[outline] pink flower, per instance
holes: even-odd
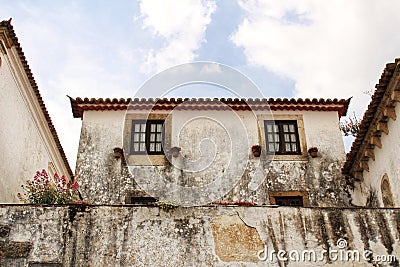
[[[62,184],[65,185],[66,183],[66,177],[63,175],[61,178]]]
[[[70,186],[66,186],[67,180],[64,175],[61,176],[55,173],[53,177],[49,177],[47,171],[43,169],[42,171],[37,171],[33,180],[27,181],[25,186],[21,186],[25,192],[23,195],[19,194],[24,201],[34,203],[38,203],[49,204],[49,201],[54,201],[54,203],[64,204],[69,203],[75,198],[73,191],[79,188],[79,184],[75,182]],[[52,196],[53,200],[49,200],[48,195]]]
[[[74,190],[77,190],[79,187],[79,185],[77,181],[74,181],[73,185],[72,183],[70,187],[70,188]]]

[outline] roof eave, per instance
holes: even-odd
[[[396,101],[391,100],[392,92],[400,90],[400,59],[396,59],[394,63],[387,64],[376,87],[375,92],[360,124],[360,129],[358,134],[352,145],[351,150],[347,154],[346,161],[342,169],[342,173],[346,176],[351,178],[362,179],[363,170],[368,168],[368,163],[360,164],[362,160],[367,160],[369,156],[365,156],[365,151],[375,147],[375,145],[371,144],[371,137],[376,137],[380,139],[380,137],[376,135],[379,134],[377,127],[379,121],[389,119],[383,113],[388,104],[391,105],[395,105]]]
[[[147,99],[143,98],[127,99],[122,98],[118,99],[88,98],[73,98],[68,96],[70,100],[72,113],[74,118],[82,118],[84,111],[89,110],[99,111],[114,110],[114,111],[127,109],[129,106],[135,109],[170,110],[174,109],[193,110],[201,109],[220,110],[229,107],[236,111],[245,110],[274,110],[272,111],[283,110],[287,111],[294,110],[321,111],[336,111],[339,117],[346,115],[351,98],[347,99],[293,99],[279,99],[246,99],[216,98],[212,99],[208,98],[204,99],[188,98],[177,98]]]

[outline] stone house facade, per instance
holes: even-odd
[[[398,61],[387,65],[361,125],[361,129],[342,171],[345,155],[338,120],[347,113],[349,100],[293,99],[70,99],[73,116],[83,120],[76,171],[85,199],[101,205],[78,204],[64,205],[0,205],[0,266],[328,266],[399,266],[400,248],[400,210],[391,208],[365,208],[345,207],[352,204],[389,207],[398,205],[397,186],[398,178],[396,144],[399,132],[395,122],[399,99],[399,70]],[[14,183],[23,183],[17,177],[28,175],[51,162],[55,170],[73,177],[51,121],[9,21],[0,22],[0,110],[2,115],[1,148],[1,197],[7,189],[12,192]],[[175,199],[185,205],[171,209],[155,205],[121,205],[152,199]],[[238,205],[198,205],[211,200]],[[267,252],[275,252],[271,258],[261,259]],[[255,207],[244,207],[240,204],[257,203]],[[291,253],[308,256],[304,260]],[[262,148],[257,156],[255,144]],[[202,193],[213,194],[209,200]],[[279,204],[262,208],[263,204]]]
[[[367,110],[360,124],[360,129],[356,139],[353,144],[343,168],[343,173],[348,181],[353,187],[351,192],[354,205],[376,207],[398,207],[400,204],[400,192],[397,190],[400,186],[400,169],[399,167],[400,157],[398,144],[400,139],[400,125],[396,119],[400,111],[400,107],[397,102],[400,102],[400,59],[396,59],[395,62],[387,64],[382,74]]]
[[[82,119],[82,127],[76,167],[76,177],[82,183],[81,192],[85,199],[98,203],[109,203],[113,204],[130,203],[151,197],[178,201],[183,204],[204,204],[216,201],[231,203],[236,202],[309,206],[346,206],[348,202],[345,180],[341,173],[342,163],[345,158],[344,146],[338,125],[340,117],[346,115],[350,100],[298,99],[131,99],[92,99],[70,98],[74,117]],[[261,147],[261,157],[254,156],[251,149],[255,144]],[[113,148],[123,148],[123,157],[115,158]],[[307,151],[313,147],[318,148],[317,157],[311,157]]]
[[[66,175],[67,179],[73,179],[73,175],[53,124],[42,99],[38,88],[10,21],[1,21],[0,26],[0,121],[1,126],[0,137],[0,203],[11,203],[18,202],[17,194],[26,180],[31,179],[37,170],[48,169],[50,173],[58,173]]]

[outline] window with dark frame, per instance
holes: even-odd
[[[131,145],[130,154],[148,154],[159,155],[163,154],[164,130],[164,120],[132,120],[131,141]]]
[[[281,206],[303,206],[303,197],[301,196],[282,196],[278,197],[274,197],[275,199],[275,204]]]
[[[296,155],[301,154],[298,131],[297,122],[296,120],[265,120],[264,123],[265,128],[266,144],[266,148],[267,154],[288,155]]]

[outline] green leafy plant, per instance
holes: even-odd
[[[72,183],[67,183],[66,178],[64,175],[60,177],[56,172],[53,178],[50,178],[47,172],[43,169],[41,172],[37,171],[33,179],[26,181],[26,185],[22,185],[24,192],[24,194],[18,193],[18,198],[22,201],[26,203],[41,204],[68,204],[77,199],[79,185],[76,181]]]

